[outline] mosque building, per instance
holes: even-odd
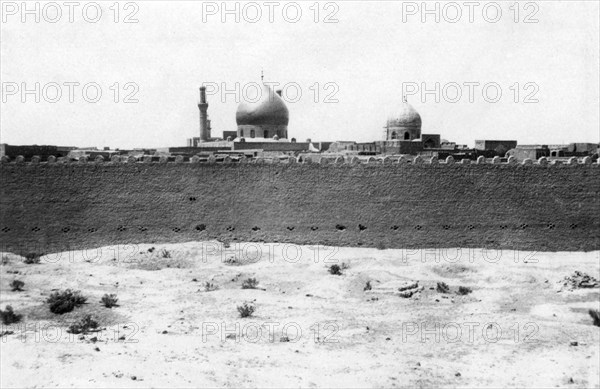
[[[421,131],[422,121],[418,112],[407,102],[406,98],[403,98],[403,103],[399,110],[388,118],[386,126],[386,140],[399,140],[410,141],[421,138]]]
[[[200,136],[188,139],[187,148],[170,148],[173,152],[191,153],[195,151],[230,152],[245,150],[251,150],[256,152],[278,152],[285,153],[318,152],[326,149],[331,142],[313,142],[309,139],[304,142],[297,142],[295,138],[290,138],[288,132],[288,125],[290,120],[288,108],[281,95],[281,90],[275,91],[264,82],[261,75],[261,81],[256,98],[242,101],[237,107],[236,116],[237,131],[223,131],[223,138],[211,137],[210,119],[208,121],[208,103],[206,99],[206,91],[205,87],[200,87],[200,100],[198,107],[200,114]]]
[[[351,141],[321,142],[313,142],[309,139],[304,142],[297,142],[295,138],[289,136],[288,129],[290,114],[280,90],[275,91],[263,81],[262,74],[256,99],[241,102],[236,109],[236,130],[224,131],[222,138],[211,137],[211,122],[208,118],[208,105],[205,88],[201,86],[198,107],[200,114],[200,136],[188,140],[188,148],[170,148],[171,153],[194,154],[201,152],[208,152],[226,154],[242,153],[255,156],[266,153],[299,155],[303,153],[326,152],[344,154],[373,155],[412,155],[435,156],[443,158],[448,155],[461,156],[470,158],[476,155],[500,155],[498,145],[507,150],[515,147],[517,141],[489,141],[469,155],[466,146],[459,146],[454,143],[443,141],[439,134],[422,134],[422,117],[404,96],[394,112],[388,116],[384,126],[385,134],[383,139],[362,143]]]
[[[289,111],[281,96],[281,91],[274,92],[269,86],[263,84],[256,102],[242,101],[239,105],[236,112],[237,134],[236,140],[254,141],[253,140],[263,141],[271,139],[276,140],[288,140]]]

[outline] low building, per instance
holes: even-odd
[[[475,149],[488,153],[481,153],[487,157],[493,157],[495,156],[504,157],[509,150],[517,148],[517,140],[475,140]]]

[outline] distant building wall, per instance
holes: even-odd
[[[515,158],[519,161],[522,161],[526,159],[536,160],[542,157],[550,157],[551,153],[550,149],[546,148],[524,148],[518,147],[507,152],[507,156],[511,156]]]
[[[423,146],[424,149],[436,149],[440,148],[441,142],[441,136],[438,134],[422,134],[421,139]]]
[[[483,151],[493,151],[496,156],[504,157],[508,151],[517,147],[517,140],[475,140],[475,149]]]
[[[30,160],[34,156],[40,156],[45,161],[50,155],[57,157],[64,157],[68,155],[71,150],[75,149],[75,147],[64,147],[45,145],[25,145],[21,146],[4,144],[4,154],[12,159],[20,155]]]
[[[304,142],[298,142],[294,143],[290,142],[233,142],[233,150],[260,149],[264,151],[279,151],[283,152],[296,151],[305,151],[309,150],[310,143]]]

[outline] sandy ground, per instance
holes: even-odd
[[[119,246],[42,256],[40,264],[25,264],[19,256],[5,252],[1,269],[0,306],[11,305],[23,318],[21,324],[2,327],[2,331],[13,331],[0,339],[1,387],[453,387],[600,387],[600,327],[594,327],[588,309],[600,309],[600,289],[561,290],[563,278],[578,270],[600,279],[600,253],[544,253],[468,250],[388,250],[257,244],[232,244],[228,249],[215,242],[192,242],[184,244]],[[69,288],[81,291],[89,302],[64,315],[51,314],[45,301],[51,291]],[[101,324],[101,331],[83,336],[67,334],[67,325],[89,313]],[[397,287],[416,281],[424,289],[409,298],[399,297]],[[105,293],[117,294],[119,306],[108,310],[98,302]],[[240,318],[236,308],[248,301],[257,308],[252,317]],[[348,265],[339,276],[330,274],[327,268],[335,263]],[[14,278],[26,282],[22,292],[11,291],[9,284]],[[243,280],[256,277],[259,289],[241,289]],[[449,284],[451,293],[438,293],[437,281]],[[460,285],[474,290],[468,295],[456,294]],[[211,283],[219,289],[205,292],[205,282]],[[372,290],[365,290],[368,281]]]

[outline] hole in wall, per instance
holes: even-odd
[[[395,231],[399,229],[399,226],[395,225],[390,228],[390,229]]]
[[[296,228],[294,227],[289,227],[288,225],[287,230],[292,231]]]
[[[10,231],[11,229],[8,227],[3,227],[2,230],[2,232],[6,232],[5,233]]]
[[[63,227],[62,230],[63,233],[67,233],[71,230],[70,227]]]
[[[468,230],[474,230],[475,228],[475,226],[471,224],[472,225],[468,225]]]
[[[202,224],[200,224],[195,227],[195,229],[198,231],[202,231],[206,230],[206,225]]]
[[[342,225],[338,224],[337,223],[336,228],[338,231],[342,231],[346,230],[346,227]]]
[[[548,223],[547,225],[547,229],[550,229],[551,230],[555,228],[555,224],[553,223]]]
[[[500,229],[504,230],[508,228],[508,226],[506,225],[500,225]]]
[[[195,202],[197,200],[196,197],[190,197],[189,200],[191,202]]]
[[[138,230],[141,232],[144,232],[148,230],[146,227],[142,226],[138,226]]]
[[[123,232],[126,231],[126,227],[121,225],[117,227],[117,229],[119,232]]]
[[[97,229],[92,227],[91,227],[87,229],[88,234],[89,233],[93,233],[97,231]]]
[[[235,231],[235,227],[231,226],[228,226],[227,229],[227,231],[231,232]]]
[[[367,229],[367,227],[363,225],[359,224],[358,227],[360,231],[363,231]]]
[[[181,229],[177,227],[174,227],[173,229],[172,227],[172,231],[176,233],[178,233],[182,230]]]
[[[417,225],[414,227],[416,231],[417,229],[418,231],[422,230],[423,227],[421,225]]]
[[[574,224],[574,223],[570,225],[571,230],[572,229],[576,229],[577,228],[577,224]]]
[[[39,232],[41,229],[39,227],[35,226],[36,227],[31,228],[31,232]]]
[[[252,231],[260,231],[261,230],[258,226],[254,226],[252,229]]]
[[[449,225],[443,225],[443,229],[446,230],[448,230],[452,227]]]
[[[524,229],[528,228],[528,224],[524,223],[520,224],[519,228],[521,228],[522,230],[526,230]]]
[[[311,229],[313,231],[317,231],[318,229],[318,227],[314,226],[312,226]]]

